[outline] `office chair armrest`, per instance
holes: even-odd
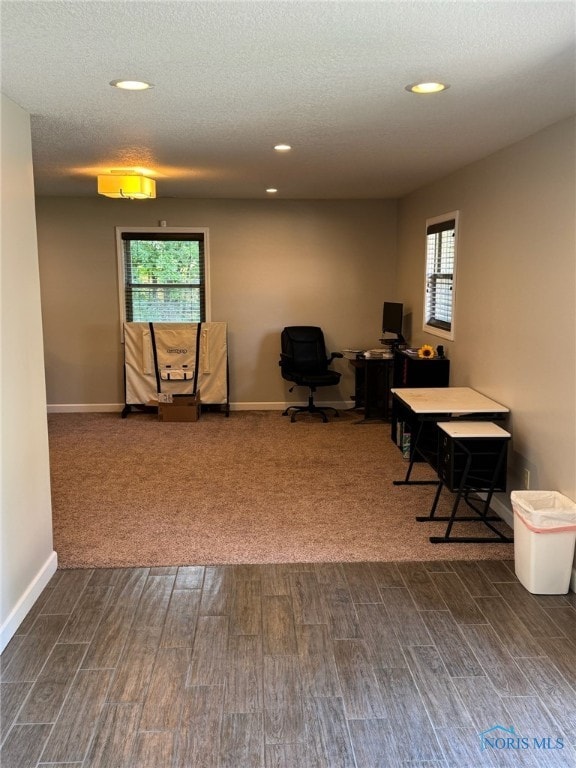
[[[339,352],[333,352],[330,357],[328,362],[331,362],[333,359],[338,358],[343,358],[343,354]]]
[[[279,363],[278,363],[280,367],[286,366],[291,363],[292,359],[291,357],[283,353],[280,353],[280,358]]]

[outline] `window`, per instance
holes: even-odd
[[[209,319],[207,230],[159,227],[155,228],[117,228],[120,294],[121,322],[201,322]]]
[[[448,339],[454,339],[454,296],[456,265],[456,254],[458,223],[458,212],[452,212],[426,221],[426,261],[424,319],[423,329],[432,334]]]

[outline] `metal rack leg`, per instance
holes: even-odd
[[[419,453],[422,455],[418,448],[419,443],[421,439],[421,435],[424,425],[424,421],[420,419],[418,429],[414,443],[411,447],[410,460],[404,480],[397,480],[393,481],[393,485],[397,486],[406,485],[438,485],[438,480],[411,480],[410,478],[415,461],[415,457]]]
[[[449,516],[446,531],[443,537],[430,537],[430,543],[512,543],[513,539],[500,532],[491,522],[501,519],[488,516],[490,505],[500,470],[502,466],[507,448],[507,444],[503,443],[499,457],[493,472],[492,479],[487,495],[481,510],[476,509],[468,500],[468,494],[472,489],[466,487],[472,461],[472,453],[460,442],[461,448],[468,454],[465,467],[452,509],[451,515]],[[467,521],[482,522],[496,535],[492,537],[451,537],[452,528],[455,522],[464,522]],[[475,517],[468,516],[456,518],[457,510],[463,495],[467,504],[477,513]],[[433,518],[438,521],[443,518]]]
[[[429,515],[425,516],[417,516],[415,520],[419,522],[432,521],[436,521],[446,519],[441,517],[439,518],[435,517],[436,510],[438,505],[442,490],[444,486],[443,482],[439,482],[438,485],[433,502]]]

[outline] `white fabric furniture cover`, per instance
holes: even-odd
[[[125,405],[145,405],[158,398],[158,392],[177,394],[191,394],[194,389],[198,323],[153,323],[151,328],[148,322],[124,323],[125,373]],[[227,326],[225,322],[207,322],[200,324],[199,357],[197,388],[202,404],[228,405],[227,345]]]

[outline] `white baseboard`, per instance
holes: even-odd
[[[47,413],[95,413],[99,412],[120,413],[125,407],[125,403],[97,403],[95,404],[48,404],[47,409]],[[291,405],[306,405],[308,401],[300,401],[294,402],[234,402],[230,403],[230,411],[261,410],[284,410]],[[354,403],[351,401],[317,401],[318,407],[333,407],[339,410],[345,410],[353,407]]]
[[[232,402],[230,405],[230,411],[244,411],[255,410],[260,411],[264,410],[268,411],[283,410],[287,407],[287,404],[280,402]]]
[[[47,404],[47,413],[78,413],[101,412],[120,412],[124,409],[124,404],[114,403],[98,403],[94,404]]]
[[[57,553],[53,551],[26,589],[17,602],[15,606],[0,628],[0,653],[2,652],[15,633],[22,622],[56,571],[57,569]]]
[[[514,527],[514,518],[512,509],[497,496],[493,496],[491,503],[491,507],[496,513],[500,517],[512,528]],[[485,498],[485,494],[478,494],[482,497]]]
[[[275,402],[257,402],[231,403],[229,408],[233,411],[260,410],[267,410],[282,411],[291,406],[303,406],[307,405],[307,400],[305,401]],[[354,405],[352,401],[316,401],[317,407],[331,407],[340,410],[345,410],[350,408]]]

